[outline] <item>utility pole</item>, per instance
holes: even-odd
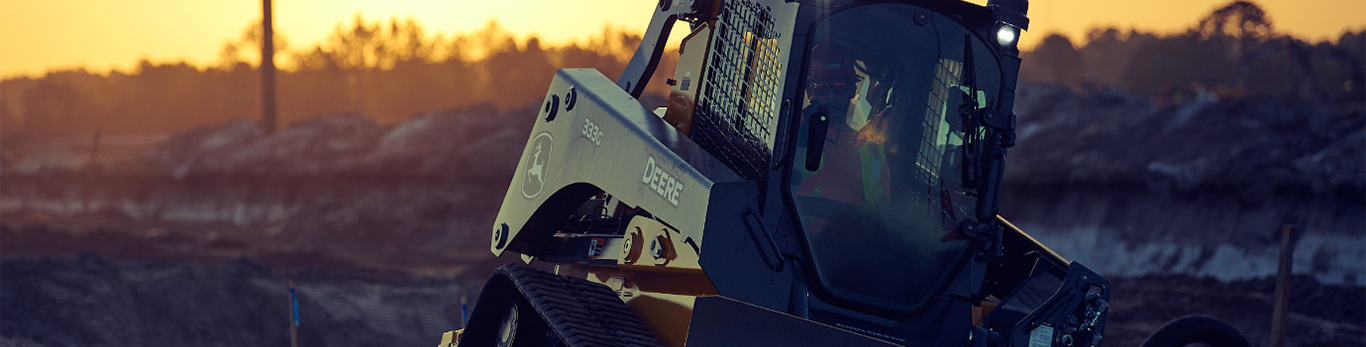
[[[261,74],[261,87],[262,125],[266,133],[273,133],[276,128],[276,89],[275,84],[276,70],[273,60],[274,54],[272,9],[271,0],[263,0],[263,31],[260,68]]]

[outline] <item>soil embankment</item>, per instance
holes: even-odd
[[[5,144],[5,163],[0,169],[0,302],[0,345],[282,345],[287,342],[288,280],[295,280],[300,301],[301,343],[334,345],[433,344],[441,332],[458,327],[459,297],[473,296],[490,269],[503,261],[487,256],[488,231],[524,145],[534,108],[501,113],[489,107],[426,114],[395,125],[380,125],[361,115],[338,115],[302,122],[268,135],[246,120],[185,132],[138,150],[101,149],[106,157],[92,164],[77,148]],[[1023,86],[1019,95],[1019,145],[1010,151],[1001,213],[1063,255],[1110,277],[1115,285],[1107,345],[1135,345],[1164,322],[1188,314],[1206,314],[1229,320],[1260,346],[1266,343],[1279,242],[1273,233],[1286,221],[1298,225],[1290,322],[1292,346],[1366,344],[1366,166],[1366,117],[1358,100],[1319,106],[1272,98],[1197,102],[1159,107],[1144,98],[1116,90],[1075,91],[1049,86]]]

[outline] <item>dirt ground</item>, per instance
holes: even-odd
[[[296,124],[268,136],[245,120],[168,136],[110,140],[96,152],[85,138],[65,141],[56,149],[5,142],[0,170],[0,347],[88,345],[286,345],[283,283],[295,279],[309,315],[301,339],[307,345],[431,345],[443,331],[458,327],[459,297],[473,296],[492,268],[515,259],[493,259],[488,252],[488,232],[530,129],[532,108],[501,113],[480,108],[432,113],[390,127],[356,116],[325,117]],[[1019,224],[1052,231],[1051,241],[1078,243],[1068,251],[1106,258],[1164,241],[1172,250],[1164,263],[1204,265],[1223,248],[1257,251],[1275,247],[1276,241],[1265,236],[1288,215],[1304,215],[1305,228],[1328,236],[1320,252],[1298,252],[1313,269],[1348,269],[1352,285],[1323,284],[1311,276],[1294,276],[1286,346],[1366,346],[1366,287],[1357,286],[1361,273],[1365,161],[1361,157],[1366,120],[1360,104],[1319,108],[1279,99],[1225,101],[1156,107],[1138,96],[1111,89],[1078,94],[1059,87],[1022,88],[1018,104],[1020,145],[1012,149],[1001,212]],[[1243,332],[1254,346],[1269,346],[1274,283],[1264,271],[1229,281],[1181,275],[1160,267],[1128,277],[1109,276],[1114,287],[1105,340],[1107,346],[1138,346],[1151,331],[1176,318],[1198,313],[1226,320]],[[1155,259],[1139,252],[1140,258],[1099,272],[1116,273]],[[1223,264],[1237,269],[1255,262],[1239,250]],[[1114,231],[1119,235],[1074,233],[1077,228]],[[1196,266],[1177,273],[1210,273],[1219,269]]]
[[[311,289],[319,301],[340,300],[355,307],[378,305],[362,299],[324,296],[337,291],[424,292],[424,296],[385,301],[383,305],[410,305],[412,310],[424,310],[423,300],[443,300],[447,313],[455,309],[452,297],[476,295],[478,285],[493,266],[508,261],[490,258],[451,265],[438,276],[402,272],[397,264],[384,264],[382,254],[360,261],[322,252],[291,252],[270,246],[268,231],[214,224],[179,223],[151,225],[97,215],[58,218],[50,215],[9,213],[0,224],[0,253],[4,253],[7,310],[3,312],[5,345],[46,345],[66,342],[101,345],[101,339],[50,341],[31,335],[56,328],[16,315],[12,302],[33,300],[15,295],[43,295],[11,290],[16,282],[41,282],[54,275],[65,279],[63,283],[80,282],[100,283],[100,278],[137,288],[150,286],[138,282],[147,267],[193,268],[201,272],[219,273],[242,266],[275,275],[259,275],[249,280],[280,282],[282,277],[297,276],[301,271],[322,284]],[[1269,279],[1228,282],[1183,276],[1150,276],[1135,278],[1111,278],[1114,287],[1104,344],[1111,346],[1137,346],[1151,333],[1168,321],[1191,314],[1209,315],[1228,321],[1245,334],[1254,346],[1268,346],[1275,282]],[[1309,276],[1295,276],[1292,282],[1287,346],[1366,346],[1366,288],[1320,284]],[[347,319],[357,320],[384,337],[423,333],[408,329],[384,331],[389,325],[374,323],[361,316],[323,315],[314,319],[328,321],[323,327],[345,325]],[[141,318],[143,329],[178,332],[179,321]],[[63,306],[40,308],[56,312],[75,310],[114,313],[116,308]],[[211,287],[224,285],[214,281],[190,281],[186,283],[149,285],[155,287]],[[176,306],[181,304],[144,298],[124,305]],[[429,325],[454,325],[454,317],[431,317]],[[105,325],[86,325],[94,337]],[[238,332],[245,334],[281,333],[270,330]],[[106,264],[98,266],[74,266],[67,263],[92,263]],[[413,288],[413,281],[429,283]],[[229,295],[256,295],[248,291]],[[422,341],[422,337],[409,337],[409,341]],[[392,319],[380,313],[375,319]],[[63,321],[55,320],[48,323],[61,325]],[[163,342],[194,341],[171,339]]]
[[[1252,280],[1228,282],[1182,276],[1146,276],[1148,277],[1111,279],[1114,289],[1105,340],[1107,346],[1137,346],[1152,332],[1171,320],[1193,314],[1212,316],[1229,322],[1247,337],[1252,346],[1270,346],[1270,338],[1275,284],[1273,279]],[[1324,285],[1307,276],[1294,276],[1292,282],[1286,346],[1366,346],[1366,288]]]

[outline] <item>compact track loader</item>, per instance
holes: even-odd
[[[1069,262],[997,215],[1004,160],[1015,139],[1013,105],[1020,62],[1015,42],[1028,24],[1026,0],[990,0],[985,7],[956,0],[861,1],[857,0],[661,0],[643,41],[621,76],[614,82],[592,68],[557,71],[496,220],[492,223],[491,252],[519,252],[525,260],[554,263],[554,273],[515,263],[498,269],[485,284],[464,329],[446,333],[442,345],[481,346],[1099,346],[1102,342],[1111,287],[1105,279],[1076,262]],[[674,78],[650,82],[672,26],[687,23]],[[637,101],[648,83],[671,85],[668,104],[652,111]]]

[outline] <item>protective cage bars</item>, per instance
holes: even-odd
[[[700,93],[693,117],[694,127],[691,138],[698,144],[746,180],[758,180],[767,172],[766,168],[771,157],[775,131],[774,107],[780,82],[781,66],[777,44],[778,33],[773,30],[774,19],[768,7],[749,1],[728,1],[720,11],[706,68],[707,79]]]

